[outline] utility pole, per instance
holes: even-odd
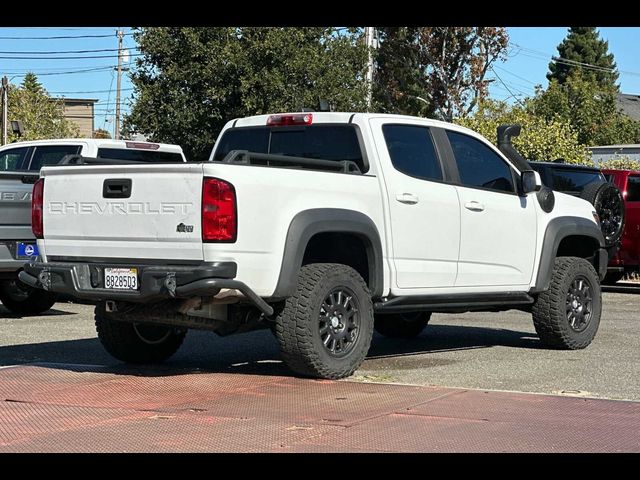
[[[375,27],[365,27],[365,43],[367,48],[368,54],[367,69],[366,74],[367,96],[367,108],[369,112],[371,110],[372,102],[373,74],[374,67],[373,60],[373,52],[375,37]]]
[[[1,87],[2,93],[2,145],[6,145],[8,140],[7,136],[8,120],[8,79],[5,75],[2,79]]]
[[[116,103],[115,126],[114,138],[117,140],[120,139],[120,112],[121,90],[122,64],[122,58],[123,54],[122,50],[122,46],[124,34],[121,30],[117,30],[118,44],[118,55],[117,78],[117,86]]]

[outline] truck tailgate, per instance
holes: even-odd
[[[125,261],[151,259],[186,261],[202,260],[201,223],[202,165],[197,164],[167,165],[152,165],[53,167],[44,168],[41,173],[44,178],[44,240],[41,244],[41,252],[47,260],[120,259]]]
[[[37,178],[37,173],[36,175],[20,172],[2,172],[0,175],[0,240],[23,240],[33,238],[31,227],[31,193],[34,185],[28,181],[24,182],[22,178],[27,179],[33,177]]]

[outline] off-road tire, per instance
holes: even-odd
[[[95,324],[99,340],[108,353],[117,359],[127,363],[140,364],[147,364],[160,363],[172,356],[182,344],[186,334],[186,330],[168,326],[138,324],[117,320],[117,312],[106,312],[104,301],[95,306]],[[141,335],[144,330],[151,330],[154,336],[153,341],[145,341]]]
[[[410,313],[380,314],[376,314],[374,326],[376,332],[386,337],[393,338],[412,338],[418,336],[425,328],[430,320],[431,312],[412,312]]]
[[[361,365],[369,349],[373,332],[374,317],[371,295],[362,277],[352,268],[341,264],[323,263],[304,265],[298,275],[295,293],[286,300],[283,308],[276,317],[275,333],[285,363],[296,373],[305,376],[330,379],[337,379],[349,376]],[[320,333],[327,325],[330,330],[332,325],[328,320],[332,315],[323,308],[332,291],[343,290],[353,293],[351,303],[344,301],[357,310],[358,330],[352,330],[350,338],[356,337],[344,351],[344,355],[340,357],[330,353],[330,347],[322,343],[331,333]]]
[[[0,282],[0,300],[5,307],[14,314],[22,316],[40,314],[50,309],[57,302],[57,296],[55,293],[31,287],[22,283],[17,278],[14,280],[7,280]]]
[[[589,184],[585,187],[580,196],[591,203],[598,214],[600,218],[601,229],[605,240],[605,247],[613,247],[618,245],[621,240],[624,231],[625,215],[625,203],[620,189],[614,184],[607,182]]]
[[[548,347],[573,350],[584,348],[589,345],[595,336],[600,322],[602,301],[600,285],[598,275],[593,267],[587,260],[576,257],[559,257],[555,259],[549,290],[539,294],[532,308],[534,326],[542,343]],[[591,298],[591,315],[583,331],[576,331],[571,325],[568,317],[570,305],[569,292],[572,283],[581,279],[588,285]]]

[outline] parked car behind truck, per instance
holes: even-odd
[[[14,313],[22,315],[37,314],[47,310],[55,303],[57,296],[53,293],[31,288],[17,280],[17,275],[25,262],[38,256],[38,251],[31,227],[31,199],[33,185],[39,176],[40,167],[58,164],[64,157],[70,155],[107,158],[125,161],[156,162],[186,162],[180,146],[154,143],[104,139],[58,139],[21,142],[14,143],[0,147],[0,299],[5,307]],[[78,243],[69,247],[68,255],[75,256],[81,247]]]
[[[602,172],[608,181],[614,184],[621,190],[624,201],[626,219],[620,249],[614,257],[610,260],[608,273],[605,279],[606,283],[614,283],[622,279],[625,274],[635,272],[640,269],[640,171],[603,169]]]
[[[167,359],[179,348],[188,329],[205,329],[224,335],[262,327],[274,330],[286,364],[300,375],[337,379],[352,374],[366,356],[374,330],[391,337],[415,337],[426,327],[432,312],[496,311],[516,308],[531,312],[536,330],[544,345],[574,350],[588,346],[598,330],[602,305],[599,280],[605,275],[608,256],[593,206],[584,200],[543,188],[539,175],[512,148],[508,139],[520,129],[505,126],[501,151],[477,133],[456,125],[421,118],[393,115],[325,112],[266,115],[231,120],[222,131],[209,162],[199,164],[80,167],[45,167],[34,188],[33,217],[41,257],[27,264],[19,279],[33,287],[96,301],[95,319],[99,340],[111,355],[126,362],[151,363]],[[105,185],[130,187],[125,195],[112,199]]]

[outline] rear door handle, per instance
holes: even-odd
[[[416,204],[419,202],[419,197],[413,194],[407,193],[402,193],[404,194],[400,194],[396,195],[396,199],[398,202],[411,205]]]
[[[476,201],[470,201],[472,202],[468,202],[464,205],[468,210],[475,211],[483,211],[485,207],[484,206],[484,205]]]

